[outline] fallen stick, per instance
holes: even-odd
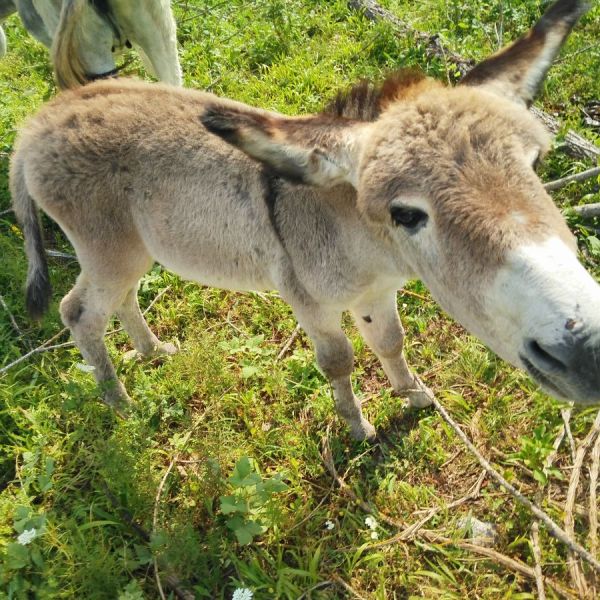
[[[572,207],[573,211],[579,216],[584,219],[589,219],[593,218],[600,217],[600,203],[593,203],[585,205]]]
[[[505,567],[532,579],[536,579],[534,569],[522,562],[504,555],[492,549],[462,540],[454,540],[429,530],[418,530],[415,535],[432,543],[445,543],[491,559]],[[326,468],[343,493],[347,495],[362,510],[368,514],[372,514],[382,521],[393,527],[407,531],[411,526],[391,518],[387,515],[373,508],[368,504],[360,499],[339,475],[334,463],[328,439],[329,433],[329,428],[327,434],[323,439],[323,446],[322,457]],[[571,599],[577,598],[576,594],[560,584],[545,576],[544,582],[564,597]],[[387,545],[385,540],[372,545],[371,547],[378,547],[383,544]],[[394,536],[394,541],[403,541]]]
[[[591,428],[587,435],[577,449],[570,480],[565,507],[565,515],[564,519],[565,529],[569,536],[574,537],[575,533],[575,522],[573,514],[573,507],[575,503],[584,459],[588,450],[600,432],[600,411],[599,411]],[[571,577],[579,592],[582,597],[587,597],[590,593],[582,570],[575,556],[571,552],[567,563]]]
[[[60,332],[39,346],[35,348],[1,368],[0,369],[0,375],[2,375],[15,366],[23,362],[34,355],[51,351],[58,349],[75,347],[75,342],[71,341],[55,345],[49,345],[67,331],[67,328],[63,328]],[[171,286],[168,286],[162,290],[157,295],[150,303],[147,308],[143,311],[143,315],[147,314],[157,301],[169,290]],[[106,335],[113,335],[124,330],[122,327],[107,332]]]
[[[552,191],[560,189],[573,182],[580,182],[595,177],[600,176],[600,167],[593,167],[595,168],[588,169],[580,173],[574,174],[545,184],[544,187],[547,191]]]
[[[588,551],[576,541],[570,538],[566,532],[558,525],[542,510],[518,490],[493,468],[489,462],[485,459],[468,438],[457,423],[452,419],[444,408],[437,399],[433,396],[433,403],[442,417],[451,427],[462,441],[476,458],[480,464],[495,481],[505,489],[519,502],[527,508],[545,525],[552,535],[562,542],[573,552],[589,563],[594,570],[600,573],[600,562]]]
[[[465,75],[475,63],[445,48],[438,35],[432,35],[416,30],[402,21],[392,13],[382,7],[374,0],[349,0],[348,5],[352,9],[361,11],[369,20],[376,21],[384,20],[392,24],[403,34],[412,35],[417,39],[425,43],[427,55],[454,64],[461,75]],[[582,158],[597,159],[600,155],[600,149],[596,146],[572,130],[568,130],[565,135],[564,142],[572,155]],[[534,115],[540,119],[553,134],[557,134],[562,127],[559,121],[547,113],[533,106],[531,110]]]

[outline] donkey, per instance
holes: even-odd
[[[0,0],[0,20],[17,10],[25,27],[36,39],[51,49],[52,57],[58,86],[63,89],[79,86],[91,80],[115,75],[117,70],[114,56],[127,47],[138,46],[144,63],[160,80],[175,85],[182,85],[181,69],[178,58],[175,21],[168,0]],[[5,49],[4,34],[0,28],[0,50]]]
[[[291,118],[197,91],[129,81],[102,81],[64,93],[41,109],[21,131],[11,163],[10,184],[15,210],[23,227],[28,258],[27,305],[32,317],[40,317],[47,308],[51,292],[36,204],[60,225],[76,249],[82,272],[60,304],[61,315],[101,387],[106,403],[121,409],[129,399],[108,356],[103,337],[108,320],[115,311],[140,354],[172,353],[176,348],[157,339],[144,320],[137,302],[138,281],[155,260],[185,277],[210,285],[237,290],[278,289],[315,345],[318,364],[331,383],[336,407],[357,440],[376,435],[352,389],[353,351],[339,324],[342,311],[350,310],[362,335],[378,356],[396,393],[406,395],[413,407],[430,405],[433,394],[408,367],[402,351],[404,334],[397,311],[396,292],[408,278],[421,277],[442,306],[507,361],[526,370],[551,395],[585,404],[600,402],[600,287],[577,260],[575,240],[533,169],[550,144],[549,134],[527,109],[561,45],[584,9],[580,1],[558,0],[527,35],[478,66],[453,89],[413,71],[395,73],[378,86],[362,83],[339,96],[322,114]]]

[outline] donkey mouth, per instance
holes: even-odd
[[[569,395],[562,389],[546,374],[538,368],[528,359],[521,353],[519,357],[528,373],[543,389],[559,399],[566,400],[570,400]]]

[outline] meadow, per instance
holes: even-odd
[[[578,587],[567,564],[568,550],[541,526],[537,533],[531,513],[488,477],[435,409],[408,410],[404,399],[393,396],[378,361],[362,341],[349,318],[344,323],[356,353],[354,382],[361,387],[365,413],[383,435],[376,445],[353,442],[334,410],[330,389],[316,367],[312,349],[286,304],[274,293],[232,293],[187,282],[156,265],[141,281],[140,303],[159,338],[180,344],[180,353],[167,359],[144,361],[122,359],[131,344],[116,321],[109,327],[108,348],[137,407],[125,421],[100,402],[94,381],[59,319],[58,304],[79,273],[71,246],[56,225],[44,218],[54,296],[50,312],[41,323],[32,323],[25,314],[23,290],[27,267],[21,232],[9,207],[8,161],[17,130],[25,118],[56,93],[46,50],[25,33],[16,17],[5,22],[9,53],[0,61],[0,503],[0,598],[79,599],[229,598],[249,589],[255,599],[418,598],[524,599],[542,597],[532,573],[538,551],[547,598],[594,595],[596,580],[588,565],[581,566],[583,581]],[[337,91],[362,78],[380,78],[392,69],[415,65],[439,79],[456,80],[453,64],[428,54],[425,43],[384,21],[373,22],[341,0],[176,0],[174,5],[185,85],[291,115],[318,111]],[[478,448],[502,475],[561,524],[569,514],[565,507],[576,452],[592,427],[598,409],[570,409],[542,393],[524,373],[511,368],[444,314],[419,282],[412,282],[397,298],[406,331],[406,353],[411,364]],[[600,147],[600,129],[585,125],[583,108],[600,97],[600,6],[597,2],[568,41],[536,105],[559,118],[564,126],[539,174],[546,182],[596,165],[565,152],[564,135],[569,127]],[[536,1],[387,0],[381,3],[416,30],[436,34],[445,47],[466,58],[480,59],[529,28],[548,3]],[[600,281],[600,222],[579,219],[569,207],[600,201],[600,178],[569,185],[552,194],[578,238],[582,260]],[[572,513],[576,539],[597,552],[593,462],[586,453]],[[135,53],[125,56],[126,74],[147,77]],[[469,543],[479,521],[492,527],[493,535]],[[8,370],[1,368],[45,344],[43,348]],[[600,453],[600,444],[588,436],[586,443]]]

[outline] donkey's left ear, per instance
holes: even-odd
[[[249,107],[238,106],[232,107],[215,103],[206,108],[200,119],[207,130],[235,146],[251,157],[265,164],[276,174],[292,182],[329,187],[345,182],[354,183],[350,166],[341,158],[344,154],[334,138],[329,149],[323,146],[307,145],[293,141],[292,131],[316,129],[324,124],[311,123],[311,118],[295,119],[272,113],[265,113]],[[300,136],[309,138],[315,136]]]
[[[497,94],[528,106],[531,104],[540,88],[553,61],[570,32],[581,16],[589,9],[588,2],[577,0],[558,0],[546,12],[533,28],[524,36],[478,65],[463,78],[461,85],[482,86]]]

